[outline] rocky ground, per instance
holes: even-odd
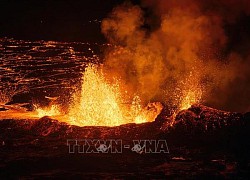
[[[192,178],[236,178],[247,179],[250,175],[250,145],[249,141],[250,135],[250,114],[231,113],[217,110],[200,105],[195,105],[187,110],[181,111],[175,118],[175,124],[169,127],[168,123],[173,119],[165,117],[163,113],[157,118],[155,122],[142,124],[128,124],[117,127],[81,127],[73,126],[45,117],[38,120],[18,119],[5,119],[0,121],[0,177],[7,178],[46,178],[50,177],[59,178],[140,178]],[[123,144],[130,144],[135,140],[144,140],[148,139],[161,140],[166,140],[169,149],[169,153],[146,153],[142,150],[140,153],[126,149],[121,153],[69,153],[69,146],[67,146],[67,140],[74,140],[77,139],[121,139]]]

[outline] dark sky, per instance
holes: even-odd
[[[6,36],[9,37],[13,37],[17,39],[26,39],[35,40],[40,39],[66,41],[89,41],[93,42],[105,40],[100,32],[100,21],[118,4],[122,3],[124,0],[15,0],[0,0],[0,37]]]

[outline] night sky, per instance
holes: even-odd
[[[43,39],[44,40],[67,41],[77,41],[100,42],[105,42],[105,38],[100,31],[100,21],[110,13],[115,6],[125,1],[126,0],[48,0],[0,0],[0,37],[10,37],[18,39],[37,40]],[[226,30],[229,36],[234,36],[232,45],[238,46],[238,41],[245,41],[246,38],[241,38],[242,31],[244,35],[248,36],[249,28],[249,17],[238,22],[237,26],[233,25],[233,27],[227,27]],[[140,0],[131,0],[135,4],[139,4]]]
[[[70,0],[24,0],[20,1],[8,0],[0,0],[0,37],[12,37],[17,39],[40,40],[38,39],[64,41],[78,41],[101,42],[105,40],[100,31],[100,21],[107,16],[108,13],[118,4],[122,3],[124,0],[78,0],[74,1]]]

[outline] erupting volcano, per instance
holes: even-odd
[[[0,156],[5,158],[0,163],[0,176],[11,178],[61,177],[92,178],[147,178],[152,179],[172,177],[183,178],[243,178],[250,177],[250,146],[249,141],[250,133],[250,53],[250,3],[246,0],[157,0],[123,1],[112,4],[112,0],[103,2],[92,0],[67,6],[63,3],[53,2],[51,6],[47,6],[50,1],[46,1],[43,8],[34,11],[29,8],[25,10],[35,14],[27,23],[27,40],[18,40],[11,35],[0,34]],[[94,8],[100,7],[97,12],[79,9],[84,4]],[[12,27],[11,23],[6,25],[0,22],[4,30]],[[34,40],[36,33],[45,40]],[[18,5],[13,2],[17,8],[14,17],[18,18]],[[67,16],[58,17],[61,12],[68,12]],[[77,39],[77,34],[81,35],[84,41]],[[23,28],[20,22],[15,27]],[[96,6],[97,1],[104,6]],[[24,9],[30,5],[23,3]],[[29,15],[23,15],[24,20]],[[16,35],[23,34],[21,30]],[[45,33],[51,31],[51,36]],[[67,38],[63,43],[62,37]],[[32,34],[33,28],[37,31]],[[85,30],[85,34],[79,31]]]
[[[81,87],[74,92],[71,98],[69,109],[67,112],[63,112],[59,104],[53,103],[49,106],[44,108],[35,107],[35,112],[30,117],[40,117],[49,116],[73,125],[84,126],[116,126],[131,123],[140,123],[151,122],[155,120],[157,116],[161,113],[163,106],[160,102],[150,102],[145,106],[143,105],[139,96],[129,97],[127,91],[122,92],[120,87],[121,83],[119,80],[114,78],[115,83],[110,83],[106,80],[101,68],[96,65],[88,64],[84,72],[81,83]],[[184,87],[182,92],[177,95],[176,99],[178,102],[176,110],[173,113],[173,115],[177,114],[180,110],[188,109],[191,105],[199,103],[201,98],[202,92],[198,87],[195,87],[190,84],[185,84],[189,87]]]

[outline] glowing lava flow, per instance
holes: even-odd
[[[5,117],[11,113],[18,117],[21,116],[27,118],[40,118],[46,116],[50,116],[59,120],[73,125],[84,126],[116,126],[131,123],[141,123],[154,121],[163,108],[162,104],[157,102],[147,104],[147,106],[143,106],[139,96],[135,96],[132,98],[127,97],[126,93],[122,93],[118,79],[113,84],[108,82],[100,68],[94,65],[89,65],[85,70],[81,83],[81,86],[77,92],[75,92],[69,105],[68,112],[62,112],[60,105],[54,102],[48,107],[43,108],[35,106],[35,112],[27,112],[24,110],[20,110],[11,106],[2,106],[6,109],[15,109],[11,111],[2,112],[1,117]],[[167,123],[173,126],[174,122],[175,116],[180,110],[188,109],[192,105],[200,102],[202,94],[202,90],[192,74],[187,80],[182,83],[180,87],[181,92],[177,92],[176,101],[177,109],[174,110],[172,121]]]
[[[56,105],[51,105],[50,107],[42,108],[35,107],[36,109],[37,116],[40,118],[46,116],[60,116],[61,114],[61,113],[58,106]]]
[[[142,109],[140,102],[140,98],[136,95],[131,104],[124,103],[125,101],[120,91],[119,84],[118,80],[115,84],[111,84],[107,82],[102,72],[94,65],[91,65],[86,68],[83,76],[82,83],[81,91],[75,94],[67,116],[71,124],[82,126],[117,126],[122,124],[133,123],[138,123],[149,122],[153,121],[162,110],[162,106],[160,103],[150,104],[146,107]]]
[[[70,105],[69,110],[67,114],[60,112],[60,107],[54,104],[46,108],[37,108],[36,111],[39,117],[48,116],[57,117],[59,120],[67,122],[74,125],[83,126],[116,126],[129,123],[141,123],[154,121],[157,116],[161,111],[163,107],[161,103],[156,102],[154,103],[150,103],[145,107],[143,107],[139,96],[135,96],[131,99],[125,98],[124,93],[121,92],[118,79],[114,84],[109,83],[105,78],[100,68],[94,65],[89,65],[85,70],[79,90],[73,96]],[[169,124],[174,125],[175,115],[180,111],[188,108],[192,105],[200,102],[202,94],[202,90],[192,74],[182,84],[180,87],[181,91],[177,93],[177,109],[174,110],[173,117],[173,121]]]
[[[130,102],[132,103],[124,103],[129,101],[129,99],[125,99],[120,90],[119,83],[118,79],[115,84],[108,83],[103,74],[97,67],[98,66],[90,65],[85,69],[79,91],[74,94],[71,101],[68,113],[60,112],[60,107],[56,104],[50,105],[49,107],[43,108],[36,107],[35,114],[40,118],[45,116],[49,116],[57,118],[58,120],[66,122],[73,125],[84,126],[117,126],[122,124],[133,123],[139,123],[150,122],[154,121],[157,116],[161,111],[163,107],[161,103],[150,103],[145,107],[142,106],[139,96],[135,96]]]

